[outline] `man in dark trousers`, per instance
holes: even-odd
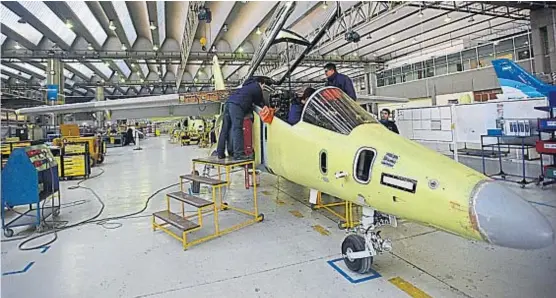
[[[385,108],[381,110],[381,118],[380,122],[386,127],[390,130],[398,134],[399,134],[399,132],[397,126],[394,121],[390,120],[389,121],[390,114],[390,110]]]
[[[331,86],[338,87],[354,100],[357,100],[355,90],[353,84],[351,80],[347,75],[341,74],[337,72],[335,64],[331,63],[327,63],[324,68],[327,79],[326,86]]]
[[[244,148],[243,123],[244,117],[253,111],[253,104],[260,106],[264,106],[263,91],[263,86],[271,83],[268,79],[261,77],[252,77],[247,79],[241,88],[232,93],[226,102],[224,107],[223,122],[218,141],[217,150],[218,158],[222,159],[226,157],[225,153],[227,144],[228,148],[232,147],[232,150],[227,150],[233,152],[233,159],[237,160],[248,159],[249,157],[245,155]],[[229,136],[231,133],[231,144],[229,144]]]

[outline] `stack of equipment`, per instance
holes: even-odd
[[[74,177],[82,177],[86,178],[90,176],[91,170],[89,144],[88,142],[76,142],[74,143],[69,143],[63,146],[61,150],[61,177],[67,178]]]
[[[13,236],[13,227],[35,225],[38,229],[42,229],[42,224],[46,218],[53,214],[55,216],[59,215],[60,205],[60,198],[58,172],[58,166],[50,150],[44,145],[39,145],[14,149],[2,172],[2,188],[1,192],[2,206],[2,226],[5,236],[9,237]],[[29,206],[29,210],[23,213],[17,212],[20,215],[6,223],[6,213],[5,208],[11,209],[16,206]],[[47,199],[51,199],[51,206],[45,207]],[[59,198],[55,204],[55,197]]]
[[[556,112],[555,114],[556,106],[556,92],[551,92],[549,95],[549,106],[543,107],[535,107],[535,109],[546,111],[548,112],[549,116],[548,118],[542,118],[538,119],[538,130],[539,132],[538,137],[539,139],[536,143],[536,149],[540,156],[542,174],[539,179],[539,182],[544,186],[552,184],[556,184]],[[549,161],[548,165],[543,165],[543,156],[548,156]]]
[[[1,150],[2,168],[4,167],[11,154],[15,149],[27,147],[32,145],[33,144],[29,141],[6,141],[8,142],[3,142],[1,145]]]

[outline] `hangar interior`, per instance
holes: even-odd
[[[556,4],[547,1],[127,1],[1,1],[1,126],[2,190],[1,295],[7,297],[207,297],[291,297],[302,296],[337,297],[554,297],[556,274],[556,86]],[[264,104],[245,112],[242,122],[232,115],[232,98],[246,100],[249,87]],[[241,158],[231,158],[238,134],[242,135]],[[227,144],[228,157],[218,158],[219,135]],[[300,105],[298,119],[293,122],[294,105]],[[261,79],[264,85],[248,82],[253,78]],[[305,98],[309,86],[315,90]]]

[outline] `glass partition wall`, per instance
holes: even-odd
[[[377,73],[377,87],[395,84],[458,72],[491,66],[491,61],[495,59],[505,58],[517,61],[524,60],[532,58],[531,36],[528,32],[524,34],[482,45],[459,52],[441,56],[431,59],[398,67],[391,69],[387,69]]]

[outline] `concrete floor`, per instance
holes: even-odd
[[[408,297],[407,293],[389,280],[399,277],[414,287],[410,294],[415,297],[421,291],[433,297],[554,297],[556,289],[556,246],[536,251],[517,251],[469,241],[403,220],[397,229],[387,228],[383,233],[394,240],[394,251],[376,258],[373,268],[377,273],[363,276],[350,273],[341,262],[328,262],[340,258],[340,246],[344,235],[330,215],[321,211],[313,211],[307,206],[308,190],[270,175],[263,175],[259,195],[259,210],[266,215],[264,221],[183,251],[181,243],[161,231],[152,232],[150,214],[165,208],[164,193],[178,189],[172,188],[155,196],[146,211],[139,216],[118,221],[123,226],[90,224],[58,232],[58,240],[45,249],[30,251],[17,250],[18,241],[2,242],[1,268],[3,275],[1,279],[2,297],[306,297]],[[133,147],[111,148],[104,164],[92,172],[106,171],[102,176],[82,183],[94,190],[106,205],[102,217],[127,214],[142,209],[147,197],[158,189],[178,181],[178,176],[191,171],[191,158],[206,156],[207,150],[170,144],[166,137],[148,139],[141,143],[144,151],[132,151]],[[83,204],[62,209],[59,219],[73,223],[94,215],[101,206],[87,189],[69,190],[76,181],[62,182],[62,203],[86,200]],[[556,228],[556,185],[542,190],[533,185],[521,190],[517,185],[508,183],[515,191],[525,194]],[[234,174],[232,187],[224,200],[248,207],[251,203],[250,196],[243,187],[243,174]],[[230,225],[246,218],[228,210],[221,213],[222,225]],[[463,159],[464,163],[479,169],[480,159]],[[351,280],[362,282],[353,283],[340,273],[343,268]],[[205,220],[208,229],[212,229],[210,217]],[[31,244],[47,241],[48,236]]]

